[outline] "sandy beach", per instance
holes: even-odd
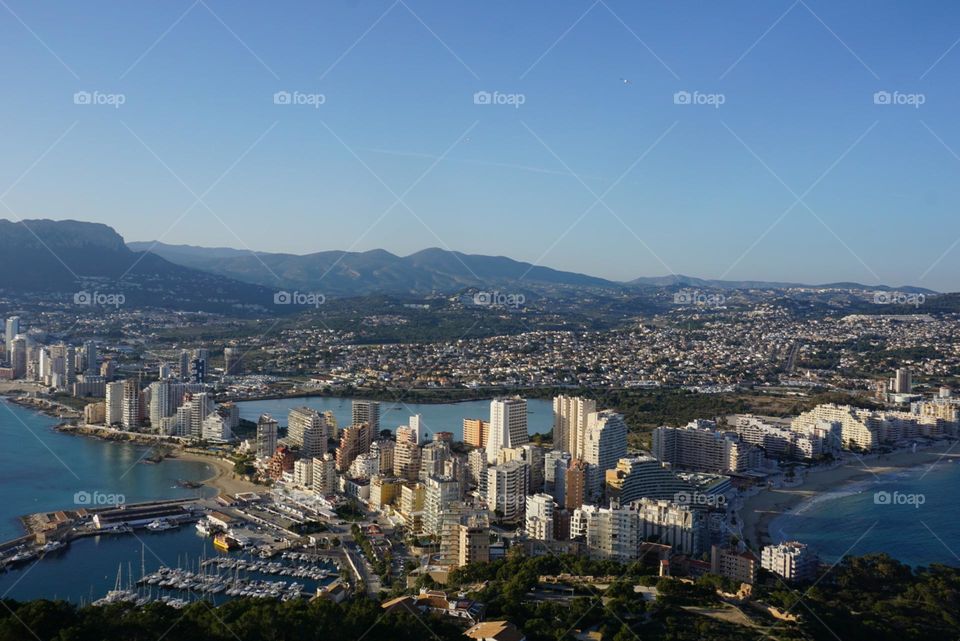
[[[926,449],[916,451],[904,450],[882,455],[867,455],[833,468],[809,471],[801,484],[790,487],[766,490],[745,499],[739,514],[742,521],[742,532],[749,545],[755,549],[770,542],[769,525],[776,517],[793,510],[804,501],[817,495],[850,483],[867,481],[883,475],[913,467],[933,465],[948,458],[960,458],[960,444],[956,442],[945,442]]]
[[[208,479],[195,479],[207,486],[216,488],[219,493],[232,495],[243,492],[263,492],[265,488],[245,480],[235,475],[233,463],[218,457],[205,455],[177,449],[173,451],[169,458],[206,463],[213,467],[214,471]]]

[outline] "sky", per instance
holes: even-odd
[[[955,115],[960,104],[960,5],[954,2],[783,0],[738,2],[354,0],[267,3],[214,0],[99,2],[1,0],[0,5],[0,138],[0,218],[72,218],[109,224],[127,239],[298,253],[382,248],[403,256],[430,246],[512,258],[618,280],[674,273],[701,277],[820,283],[846,281],[960,291],[960,123]]]

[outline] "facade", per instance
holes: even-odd
[[[719,473],[740,472],[762,465],[762,453],[754,447],[742,441],[736,433],[718,431],[715,422],[704,420],[696,420],[684,427],[660,426],[653,431],[651,451],[657,459],[672,466],[689,470]]]
[[[527,492],[527,483],[528,473],[526,464],[515,460],[488,468],[487,487],[487,506],[504,521],[510,523],[520,523],[523,517]]]
[[[425,533],[438,536],[442,535],[442,517],[444,512],[448,511],[452,504],[460,500],[460,489],[459,484],[455,479],[436,477],[429,477],[423,482],[424,488],[423,526]]]
[[[756,582],[758,569],[761,561],[751,552],[713,545],[711,549],[711,573],[743,583],[752,584]]]
[[[123,382],[122,411],[122,424],[125,430],[136,431],[142,426],[141,417],[140,392],[138,381],[135,379],[128,379]]]
[[[106,388],[105,405],[105,423],[107,426],[122,425],[123,421],[124,393],[124,381],[115,382],[107,383]]]
[[[320,457],[314,458],[312,462],[312,487],[313,491],[324,496],[335,493],[338,488],[338,478],[336,470],[335,460],[332,454],[327,453]]]
[[[368,424],[369,428],[368,438],[372,441],[379,434],[380,428],[380,406],[379,402],[373,401],[355,400],[352,404],[352,425]],[[369,448],[369,442],[365,447]]]
[[[409,480],[414,480],[418,479],[421,466],[421,456],[420,449],[415,442],[408,440],[398,440],[393,451],[393,474],[398,477]]]
[[[627,455],[627,427],[621,415],[609,410],[604,411],[590,413],[587,418],[586,432],[583,437],[582,459],[589,467],[587,495],[593,500],[598,498],[602,495],[605,472],[615,468],[619,460]]]
[[[525,532],[528,538],[540,540],[553,540],[554,520],[554,499],[550,494],[542,494],[527,495],[525,505]]]
[[[463,419],[463,439],[464,443],[470,446],[480,448],[486,447],[488,432],[489,434],[489,423],[481,419]]]
[[[789,582],[808,582],[816,579],[819,561],[815,553],[804,544],[794,541],[763,547],[761,554],[761,566],[766,570],[778,575]]]
[[[370,433],[370,426],[366,423],[352,425],[342,431],[339,445],[336,452],[337,471],[346,473],[355,458],[360,454],[367,453],[371,444]]]
[[[570,397],[562,395],[553,399],[553,444],[555,449],[570,453],[573,458],[579,458],[583,456],[583,443],[587,428],[588,416],[596,411],[596,400],[579,397]]]
[[[492,400],[490,406],[490,424],[486,447],[488,462],[492,464],[497,462],[499,453],[502,448],[514,448],[528,443],[529,439],[527,420],[527,402],[519,396],[508,398],[500,398]]]
[[[264,414],[259,417],[256,433],[256,454],[257,458],[266,458],[272,456],[277,447],[278,437],[278,422],[268,414]]]
[[[676,500],[681,493],[692,493],[695,489],[691,484],[681,479],[669,469],[664,468],[658,459],[648,456],[640,456],[619,459],[616,467],[606,473],[606,494],[608,499],[616,499],[623,506],[643,498],[670,500]]]
[[[305,407],[299,407],[290,410],[288,416],[288,431],[287,440],[294,446],[299,448],[301,456],[313,458],[321,455],[327,451],[327,443],[330,435],[324,417],[318,411]]]

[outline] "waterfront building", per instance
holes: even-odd
[[[20,326],[20,322],[21,320],[19,316],[11,316],[6,319],[5,326],[5,351],[8,361],[11,361],[12,349],[12,344],[17,335],[21,333]]]
[[[202,422],[202,436],[203,440],[215,443],[225,443],[233,440],[233,434],[232,430],[229,426],[227,419],[216,411],[212,411],[208,415]]]
[[[336,450],[337,471],[346,473],[353,461],[360,454],[368,453],[371,442],[370,433],[370,426],[366,423],[361,423],[345,428],[342,432],[339,445]]]
[[[107,426],[122,425],[123,421],[124,395],[124,381],[110,382],[106,385],[105,398],[106,409],[105,412],[105,422]]]
[[[502,448],[516,448],[529,442],[527,411],[527,401],[518,396],[509,398],[498,398],[491,401],[490,408],[490,424],[486,447],[488,462],[493,464],[497,462],[499,453]]]
[[[137,379],[125,379],[123,384],[122,401],[122,424],[125,430],[135,431],[141,427],[141,418],[140,389]]]
[[[366,424],[368,427],[367,435],[368,441],[363,447],[363,451],[368,451],[369,447],[369,443],[379,435],[380,427],[380,403],[375,401],[355,400],[352,403],[352,425],[357,425]]]
[[[762,452],[756,447],[742,441],[736,433],[719,431],[715,422],[698,419],[683,427],[660,426],[653,431],[651,451],[657,459],[674,467],[692,470],[718,473],[741,472],[762,465]]]
[[[87,404],[84,408],[84,423],[88,425],[99,425],[105,423],[106,413],[106,402],[96,402]]]

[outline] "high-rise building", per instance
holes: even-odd
[[[243,352],[239,348],[231,347],[224,347],[224,376],[239,376],[244,373]]]
[[[583,442],[587,427],[588,415],[596,411],[596,400],[579,397],[570,397],[562,395],[554,398],[553,403],[554,422],[553,427],[553,449],[569,452],[575,458],[582,457]]]
[[[105,424],[108,426],[119,425],[123,425],[124,401],[124,381],[117,381],[106,384],[105,405]]]
[[[653,431],[651,451],[656,458],[663,462],[679,468],[716,473],[739,472],[758,466],[762,459],[762,450],[745,442],[734,432],[719,431],[714,421],[696,420],[683,427],[660,426]]]
[[[573,459],[564,474],[565,480],[563,491],[563,499],[561,505],[568,510],[572,510],[581,507],[586,501],[588,497],[588,485],[590,477],[590,466],[581,459]]]
[[[692,497],[695,490],[693,485],[681,479],[672,471],[666,468],[655,458],[648,456],[639,456],[619,459],[615,470],[608,470],[605,476],[607,499],[615,499],[623,506],[643,498],[678,501],[683,497]]]
[[[196,384],[201,384],[205,382],[206,378],[206,370],[207,360],[204,358],[195,357],[190,362],[189,369],[190,367],[190,382]]]
[[[11,341],[9,350],[11,367],[14,379],[21,379],[26,378],[28,361],[28,346],[26,337],[22,335],[18,335]],[[59,387],[63,387],[67,384],[65,380]]]
[[[12,348],[13,341],[20,332],[20,316],[11,316],[6,319],[5,328],[5,349],[7,360],[11,362]]]
[[[277,448],[278,434],[278,422],[268,414],[264,414],[259,417],[256,433],[256,454],[258,458],[267,458],[273,456]]]
[[[523,517],[527,492],[527,484],[528,472],[526,464],[518,460],[515,460],[488,468],[487,491],[487,505],[502,521],[510,523],[520,523]]]
[[[474,513],[462,516],[458,529],[458,545],[457,566],[461,567],[476,562],[489,562],[490,558],[489,554],[490,532],[489,517],[484,513]]]
[[[409,440],[398,440],[394,449],[394,455],[393,474],[398,477],[409,480],[416,480],[419,476],[421,464],[420,448],[413,442]]]
[[[352,403],[352,425],[368,424],[368,436],[371,442],[379,434],[380,428],[380,403],[375,401],[355,400]],[[369,449],[369,441],[365,447]]]
[[[311,458],[320,456],[327,451],[327,445],[329,434],[324,416],[317,411],[307,407],[299,407],[290,410],[288,417],[288,431],[287,440],[293,445],[299,448],[301,456]]]
[[[458,482],[454,479],[438,477],[428,477],[424,482],[424,496],[423,527],[426,534],[439,536],[442,532],[442,515],[452,504],[460,499],[460,487]]]
[[[312,488],[314,492],[323,495],[328,495],[336,492],[338,482],[336,470],[336,463],[332,454],[326,453],[321,457],[313,458],[312,475]]]
[[[525,399],[516,396],[509,398],[498,398],[491,401],[490,408],[490,424],[486,447],[488,463],[497,463],[499,453],[502,448],[516,448],[529,442],[529,437],[527,419],[527,404]]]
[[[123,382],[122,411],[122,423],[125,430],[135,431],[141,427],[140,388],[137,379],[127,379]]]
[[[451,451],[449,443],[442,441],[434,441],[421,448],[420,454],[421,458],[419,477],[422,481],[431,476],[443,475],[444,463],[451,458]]]
[[[527,496],[525,504],[525,524],[524,531],[529,538],[540,540],[552,540],[554,529],[554,498],[547,494],[540,493]]]
[[[354,460],[358,455],[368,453],[371,444],[370,433],[370,426],[366,423],[359,423],[346,428],[342,431],[339,445],[336,450],[336,458],[337,470],[342,473],[347,471]]]
[[[621,414],[608,410],[588,414],[586,431],[583,440],[582,459],[589,467],[587,496],[592,500],[597,499],[602,493],[604,476],[607,470],[614,469],[619,459],[626,456],[627,446],[627,429]]]
[[[155,431],[159,431],[163,423],[163,419],[175,414],[176,410],[171,389],[171,384],[168,378],[149,384],[150,394],[150,410],[149,414],[151,426]]]
[[[182,350],[179,357],[179,370],[180,380],[183,382],[190,382],[190,371],[191,355],[188,350]]]
[[[893,392],[897,394],[910,394],[912,391],[912,372],[907,368],[898,368],[892,381]]]
[[[84,364],[83,371],[89,375],[95,375],[98,371],[98,352],[96,344],[94,341],[85,341],[83,348]]]
[[[486,447],[487,437],[489,430],[489,423],[481,419],[463,419],[463,439],[464,443],[470,446],[480,448]]]
[[[522,456],[523,460],[528,464],[530,476],[528,480],[528,491],[532,493],[538,493],[543,491],[545,479],[545,465],[544,461],[545,453],[545,449],[538,445],[530,443],[521,446]]]

